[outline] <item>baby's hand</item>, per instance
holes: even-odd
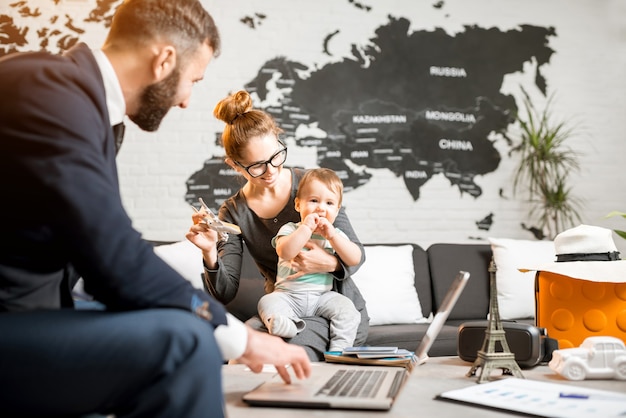
[[[336,233],[335,230],[334,226],[328,220],[328,219],[321,217],[318,218],[317,229],[318,233],[328,240],[332,239]]]
[[[308,227],[312,232],[316,230],[318,228],[319,222],[321,218],[317,214],[313,213],[309,214],[309,216],[308,214],[302,222],[302,224]]]

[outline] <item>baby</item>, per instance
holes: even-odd
[[[303,274],[293,269],[291,261],[301,251],[306,251],[307,242],[319,246],[330,253],[336,253],[347,266],[353,266],[359,263],[362,255],[360,247],[349,240],[343,232],[332,225],[341,207],[343,190],[343,184],[334,171],[326,168],[308,170],[300,181],[295,200],[295,209],[301,214],[301,221],[297,223],[290,222],[282,226],[272,241],[279,257],[276,282],[274,291],[263,296],[258,303],[258,314],[271,334],[287,338],[291,338],[304,328],[305,323],[301,318],[309,316],[320,316],[330,320],[330,351],[338,351],[353,345],[361,316],[350,299],[332,290],[333,276],[329,273],[315,273]]]

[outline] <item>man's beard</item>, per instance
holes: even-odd
[[[140,104],[137,113],[129,115],[129,119],[143,130],[151,132],[156,131],[165,116],[174,104],[174,100],[177,92],[180,76],[180,71],[177,67],[172,73],[160,82],[147,86],[142,93],[140,100]]]

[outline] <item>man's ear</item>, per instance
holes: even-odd
[[[164,45],[160,45],[156,51],[153,61],[152,71],[155,82],[159,82],[171,74],[176,67],[177,59],[176,49],[172,45],[166,44]]]

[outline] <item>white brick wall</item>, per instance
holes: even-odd
[[[622,0],[499,0],[446,0],[442,9],[434,9],[434,1],[396,0],[364,0],[359,3],[372,7],[371,13],[360,10],[347,0],[203,0],[217,22],[223,37],[223,54],[209,65],[203,82],[195,88],[188,110],[175,109],[167,117],[158,133],[147,134],[129,125],[125,142],[118,158],[123,199],[136,227],[149,239],[173,240],[182,238],[189,225],[191,210],[184,200],[186,178],[202,167],[205,158],[224,153],[214,145],[215,132],[222,127],[211,115],[215,103],[231,91],[239,89],[254,77],[262,64],[271,57],[284,56],[307,65],[321,65],[348,53],[352,44],[363,44],[373,36],[373,30],[386,22],[388,14],[409,19],[414,30],[430,30],[439,26],[452,33],[470,24],[507,30],[522,24],[556,27],[557,36],[551,38],[550,45],[556,51],[543,71],[551,91],[557,91],[554,104],[557,115],[575,118],[584,129],[584,135],[572,140],[570,145],[579,151],[582,170],[574,184],[576,194],[584,198],[583,222],[606,227],[626,229],[626,219],[604,220],[603,216],[613,210],[626,211],[626,25],[626,3]],[[521,196],[513,198],[510,187],[516,161],[509,159],[502,144],[497,143],[502,152],[502,163],[494,173],[474,179],[484,191],[478,199],[461,194],[442,177],[434,177],[422,188],[420,199],[414,203],[401,180],[386,170],[371,170],[375,177],[365,186],[346,194],[345,205],[355,228],[363,242],[415,242],[424,246],[434,242],[468,242],[493,236],[531,239],[530,234],[520,229],[519,224],[526,220],[526,208]],[[315,165],[315,150],[291,148],[288,163],[309,166]],[[507,76],[502,90],[519,96],[517,86],[521,80],[529,86],[533,77],[528,73]],[[257,29],[253,30],[242,24],[240,18],[263,12],[267,17]],[[322,40],[329,32],[342,30],[331,42],[335,58],[322,54]],[[477,230],[474,222],[494,212],[494,224],[490,231]],[[95,1],[66,1],[62,4],[77,14]],[[95,28],[84,36],[95,48],[103,37],[101,29]],[[626,255],[626,241],[615,238],[620,250]],[[497,193],[502,187],[508,199],[502,199]],[[9,1],[0,0],[3,10]]]

